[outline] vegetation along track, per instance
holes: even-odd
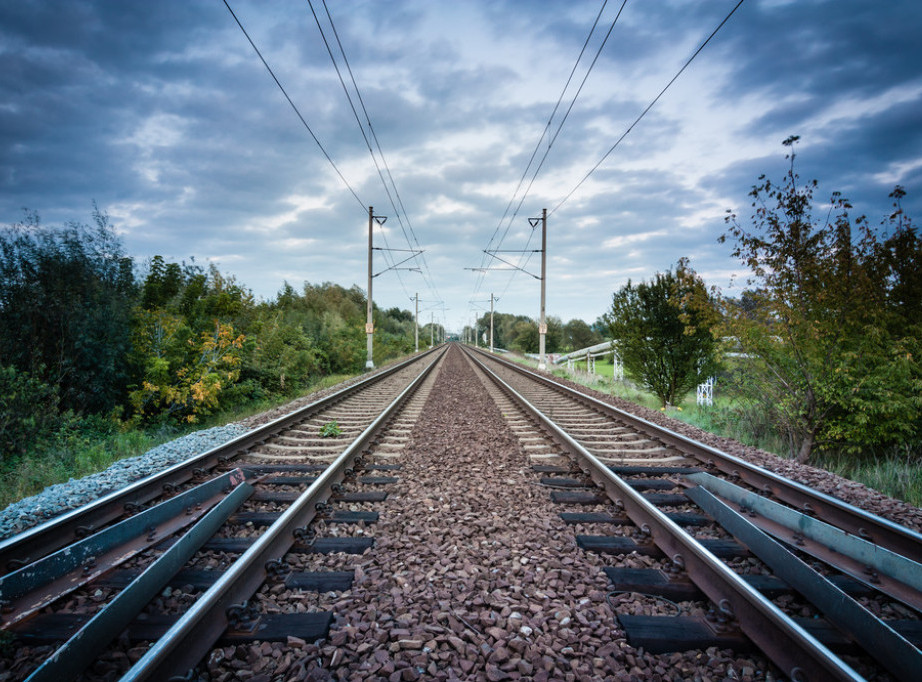
[[[109,559],[96,554],[79,565],[80,581],[98,576],[18,622],[15,599],[6,605],[4,617],[20,638],[7,647],[9,680],[28,676],[90,614],[115,610],[118,597],[202,526],[203,547],[159,582],[127,630],[112,625],[114,643],[89,666],[89,678],[164,679],[192,668],[190,679],[226,680],[351,679],[580,679],[914,679],[919,653],[919,535],[673,433],[494,357],[450,346],[431,372],[405,393],[390,415],[375,419],[382,407],[366,412],[367,393],[349,398],[274,439],[258,438],[213,461],[222,478],[203,501],[181,507],[198,520],[189,532],[167,539],[170,528],[144,528],[141,540],[152,548],[105,572]],[[59,655],[71,675],[87,656],[70,648]],[[345,434],[334,439],[317,438],[319,429],[335,419]],[[220,517],[216,539],[204,527],[213,510]],[[165,502],[202,487],[189,482]],[[394,373],[419,375],[410,365]],[[361,429],[366,437],[346,446]]]
[[[435,351],[402,363],[254,430],[240,438],[8,540],[1,545],[7,570],[0,580],[5,653],[10,655],[4,679],[56,680],[73,679],[100,657],[94,667],[106,677],[124,673],[124,679],[166,679],[193,667],[220,637],[245,641],[282,634],[315,639],[327,634],[330,613],[282,613],[260,618],[260,606],[251,598],[266,581],[285,588],[274,593],[348,586],[349,576],[296,571],[289,562],[306,553],[363,551],[374,541],[361,535],[377,514],[365,509],[333,509],[331,503],[363,505],[387,497],[378,488],[396,479],[383,474],[399,466],[387,463],[405,442],[414,402],[424,401],[431,372],[443,352]],[[355,537],[335,530],[337,524],[355,525]],[[362,456],[373,451],[383,463],[367,463]],[[157,640],[149,647],[130,647],[139,641]]]

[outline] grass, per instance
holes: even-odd
[[[0,509],[14,502],[37,493],[49,486],[100,471],[119,459],[135,456],[172,438],[175,434],[168,435],[132,430],[112,433],[71,434],[47,452],[25,455],[4,466],[0,479],[2,483],[0,490]]]
[[[922,506],[922,466],[917,453],[904,451],[900,452],[893,452],[875,456],[871,455],[859,456],[836,453],[821,453],[817,460],[816,465],[849,479],[858,481],[889,496],[903,500],[917,507]]]
[[[901,450],[878,453],[852,454],[837,452],[817,452],[810,464],[863,484],[888,496],[905,501],[917,507],[922,506],[922,462],[918,448],[914,451]],[[792,457],[787,442],[760,414],[726,397],[720,396],[719,391],[711,407],[698,406],[694,393],[689,394],[676,406],[670,406],[666,411],[669,416],[714,434],[730,438],[786,458]],[[585,372],[585,361],[575,364],[577,372],[572,373],[561,367],[548,366],[553,374],[651,409],[661,409],[657,398],[628,381],[613,381],[613,363],[598,360],[595,366],[596,374],[590,375]],[[536,361],[512,354],[505,356],[532,367],[537,365]]]
[[[120,459],[139,455],[163,443],[195,431],[240,420],[290,402],[293,397],[259,401],[211,415],[200,423],[184,427],[169,425],[149,429],[125,428],[115,423],[97,419],[84,421],[81,426],[62,436],[54,447],[39,454],[26,455],[4,465],[0,473],[0,510],[12,503],[35,494],[50,486],[101,471]],[[336,385],[352,375],[331,375],[319,379],[300,395],[306,395]]]

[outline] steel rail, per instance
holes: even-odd
[[[124,515],[127,507],[143,504],[163,494],[164,490],[191,480],[200,471],[212,469],[217,465],[263,442],[293,425],[319,412],[421,360],[438,349],[433,349],[408,359],[250,431],[234,439],[104,495],[96,500],[0,541],[0,575],[16,570],[71,543],[75,539],[90,535],[105,525]]]
[[[704,487],[699,485],[688,490],[686,494],[702,509],[727,531],[742,542],[781,579],[818,608],[834,626],[862,648],[885,668],[901,680],[916,679],[922,667],[922,652],[897,631],[800,559],[794,553],[762,531],[749,519],[737,512]]]
[[[676,565],[684,569],[695,583],[714,603],[737,620],[741,629],[786,675],[795,680],[864,680],[860,675],[786,615],[715,556],[636,491],[484,364],[475,360],[491,381],[517,403],[541,425],[556,443],[574,456],[581,467],[631,519]],[[468,357],[474,358],[468,349]]]
[[[5,629],[26,618],[60,597],[73,591],[134,556],[145,551],[161,539],[184,529],[195,522],[226,497],[228,488],[233,488],[244,482],[244,474],[238,469],[209,480],[157,505],[44,557],[31,564],[0,578],[0,603],[3,607],[0,616],[0,627]]]
[[[120,682],[139,682],[143,680],[166,680],[175,675],[181,675],[193,667],[214,644],[228,626],[227,610],[235,604],[248,601],[267,576],[266,563],[283,557],[294,543],[296,529],[307,526],[317,513],[316,504],[328,498],[354,461],[374,440],[392,418],[419,387],[444,355],[445,347],[440,347],[442,355],[426,367],[337,458],[317,479],[254,543],[175,623],[122,678]]]
[[[766,496],[771,496],[788,504],[811,516],[816,516],[846,531],[922,564],[922,534],[864,510],[756,465],[658,425],[574,389],[557,383],[550,379],[511,362],[477,350],[481,354],[506,367],[619,420],[626,422],[631,426],[736,479],[742,480]]]
[[[27,678],[26,682],[66,682],[77,678],[159,592],[167,585],[169,581],[195,553],[226,521],[230,516],[253,492],[253,487],[241,478],[237,485],[188,532],[182,536],[134,580],[123,589],[47,659]]]

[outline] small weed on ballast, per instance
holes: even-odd
[[[336,420],[328,422],[321,427],[319,433],[321,437],[326,438],[339,436],[342,432]]]

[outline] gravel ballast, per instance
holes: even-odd
[[[245,433],[249,429],[236,423],[195,432],[160,445],[141,455],[120,460],[101,472],[48,487],[40,493],[12,504],[0,513],[0,539],[4,539],[41,523],[53,517],[92,501],[110,492],[146,476],[157,473],[172,465],[222,444]]]
[[[716,650],[659,656],[645,654],[627,645],[606,599],[609,583],[601,569],[610,559],[577,549],[573,529],[563,523],[523,449],[461,353],[450,354],[401,460],[400,481],[389,487],[390,497],[375,508],[381,515],[373,529],[376,545],[360,559],[350,558],[356,576],[353,588],[328,604],[337,616],[329,641],[305,645],[303,654],[311,661],[298,679],[383,680],[598,680],[726,678],[753,679],[766,663]],[[343,557],[320,557],[312,570],[343,568]]]

